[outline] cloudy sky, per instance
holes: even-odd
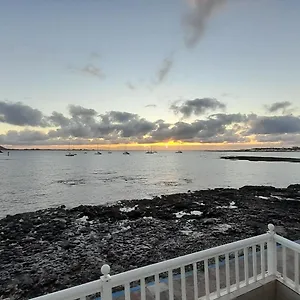
[[[103,144],[122,148],[124,144],[131,144],[132,148],[143,147],[147,144],[157,143],[157,148],[181,144],[188,148],[210,149],[223,148],[240,148],[256,146],[291,146],[300,144],[300,83],[300,33],[300,0],[151,0],[1,0],[0,17],[0,144],[15,147],[62,147],[71,143],[77,146]]]

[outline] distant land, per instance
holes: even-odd
[[[300,147],[296,146],[292,146],[294,147],[265,147],[259,148],[237,149],[233,149],[211,150],[185,150],[188,151],[194,151],[215,152],[300,152]],[[99,150],[93,149],[80,148],[66,149],[55,149],[51,148],[47,149],[41,148],[17,148],[9,149],[5,148],[2,146],[0,146],[0,150],[8,150],[13,151],[11,150],[26,151],[108,151],[108,149],[97,149]],[[160,150],[163,151],[172,151],[175,149],[170,149],[168,150]],[[141,150],[133,150],[136,151],[145,151],[145,149]],[[109,151],[113,151],[115,150],[111,150]],[[116,151],[120,151],[122,150],[118,150]]]
[[[293,147],[280,147],[272,148],[274,147],[262,148],[251,148],[247,149],[227,150],[207,150],[205,151],[212,152],[300,152],[300,147],[295,146]]]

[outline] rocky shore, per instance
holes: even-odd
[[[277,231],[284,236],[293,240],[300,240],[300,184],[294,184],[284,189],[264,186],[246,186],[239,189],[220,189],[206,190],[156,197],[151,200],[142,200],[120,201],[113,205],[91,206],[81,206],[71,209],[62,207],[9,216],[0,220],[0,299],[26,299],[77,285],[99,278],[102,263],[111,264],[112,274],[143,266],[150,264],[266,232],[268,223],[274,223]]]

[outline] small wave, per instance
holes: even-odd
[[[104,182],[112,182],[117,181],[134,182],[139,182],[147,179],[145,177],[137,176],[133,177],[121,175],[120,176],[116,176],[106,177],[98,178]]]
[[[117,174],[117,172],[115,171],[109,171],[97,170],[93,170],[95,171],[91,174],[98,175],[110,175]]]
[[[57,183],[63,184],[71,186],[80,185],[84,185],[86,183],[84,179],[70,179],[68,180],[58,180]]]

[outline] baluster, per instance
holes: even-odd
[[[238,252],[239,251],[235,251],[235,269],[236,283],[236,287],[238,291],[240,287],[240,282],[239,267]]]
[[[299,255],[297,251],[294,251],[294,263],[295,279],[294,277],[295,284],[295,288],[298,293],[299,289]]]
[[[112,300],[112,290],[111,281],[110,270],[110,266],[106,264],[101,267],[101,273],[103,274],[100,279],[101,281],[101,299],[104,300]]]
[[[182,300],[186,300],[186,285],[185,270],[185,266],[182,266],[181,269],[181,288],[182,296]]]
[[[124,284],[125,290],[125,300],[130,300],[131,299],[130,292],[130,283],[126,283]]]
[[[194,293],[194,300],[198,300],[198,286],[197,271],[197,263],[193,263],[193,277]]]
[[[155,300],[160,300],[160,285],[159,278],[159,274],[155,274]]]
[[[249,283],[249,271],[248,256],[248,248],[246,248],[248,247],[244,248],[244,264],[245,280],[245,284],[248,285]]]
[[[257,280],[257,262],[256,249],[256,245],[253,245],[252,248],[252,256],[253,270],[253,274],[254,282],[258,281]]]
[[[215,263],[216,279],[216,283],[217,297],[220,297],[220,276],[219,261],[219,256],[216,256],[215,259]]]
[[[276,243],[274,237],[275,233],[274,228],[275,228],[273,224],[269,224],[268,227],[269,231],[268,232],[269,236],[267,244],[267,248],[268,266],[268,275],[275,275],[277,272],[277,254]]]
[[[209,287],[209,278],[208,263],[208,259],[205,259],[204,261],[204,265],[205,281],[205,287],[206,299],[209,300],[210,297],[209,296],[210,292]]]
[[[282,260],[283,276],[283,280],[285,283],[286,279],[286,247],[282,245]]]
[[[225,256],[225,262],[226,278],[226,290],[229,295],[230,292],[230,270],[229,266],[230,268],[229,263],[229,253],[226,253]]]
[[[263,241],[260,245],[260,249],[261,265],[261,271],[262,277],[264,280],[265,276],[265,257],[264,248],[264,244]]]
[[[174,296],[173,281],[173,272],[174,271],[170,270],[168,272],[168,280],[169,296],[169,300],[174,300]]]
[[[146,300],[146,289],[145,278],[141,278],[140,283],[140,287],[141,291],[140,292],[141,296],[141,300]]]

